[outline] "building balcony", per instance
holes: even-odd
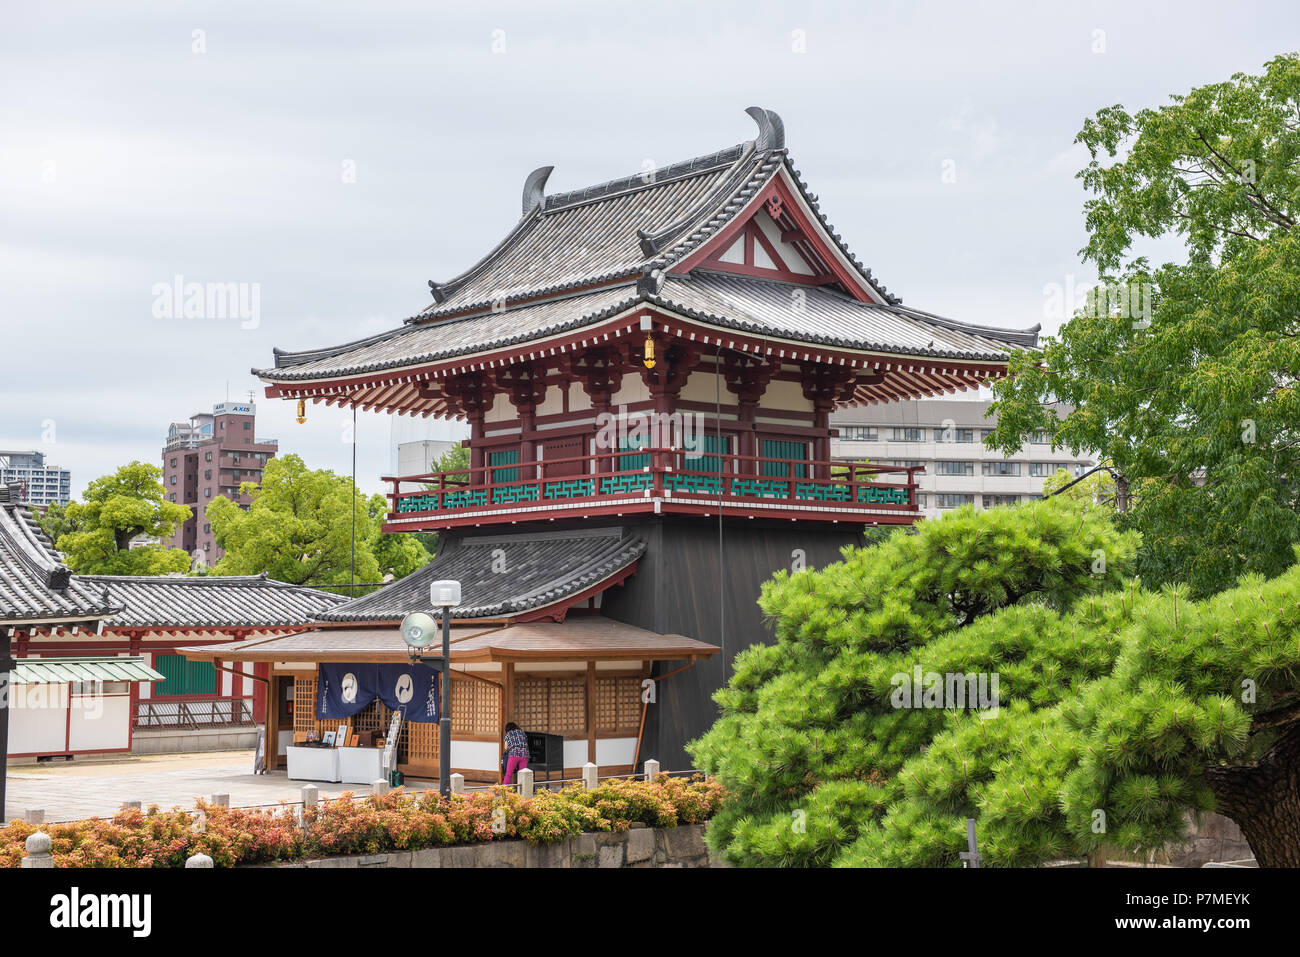
[[[457,526],[507,524],[605,515],[654,514],[724,515],[738,517],[862,524],[910,524],[916,520],[917,474],[924,469],[839,462],[782,459],[730,454],[695,454],[673,449],[645,449],[536,462],[501,464],[464,471],[389,477],[391,509],[383,525],[386,532],[433,530]]]

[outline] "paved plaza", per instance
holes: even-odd
[[[254,775],[252,750],[165,755],[137,755],[111,761],[10,766],[7,779],[6,818],[22,817],[28,809],[43,809],[46,821],[65,821],[91,817],[111,817],[123,803],[140,800],[145,808],[154,803],[165,809],[175,806],[191,810],[197,797],[209,798],[214,794],[229,794],[231,806],[275,805],[282,801],[293,802],[300,800],[300,788],[307,783],[315,784],[322,798],[338,796],[349,791],[358,794],[369,793],[366,785],[292,781],[282,771]],[[409,790],[420,790],[430,786],[429,782],[406,782]]]

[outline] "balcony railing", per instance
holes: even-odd
[[[229,727],[250,727],[256,725],[247,698],[207,698],[199,700],[161,697],[136,701],[133,726],[137,729],[158,730],[192,730]]]
[[[689,452],[668,448],[649,448],[543,461],[488,465],[473,469],[383,478],[392,485],[387,530],[407,530],[444,525],[477,524],[613,512],[655,511],[659,512],[745,514],[818,520],[905,523],[915,518],[916,476],[924,467],[877,466],[846,462]]]

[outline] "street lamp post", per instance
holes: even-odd
[[[442,609],[441,620],[442,650],[441,662],[442,674],[442,691],[439,710],[439,748],[440,756],[439,786],[440,794],[446,798],[450,793],[451,759],[451,686],[450,663],[450,611],[461,604],[461,584],[455,580],[440,580],[430,583],[430,602],[432,607]],[[423,613],[414,613],[404,618],[401,629],[403,636],[411,651],[413,657],[419,657],[421,651],[432,642],[431,619]]]

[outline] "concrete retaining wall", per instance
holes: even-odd
[[[133,736],[131,752],[137,754],[152,754],[231,750],[252,750],[257,746],[258,729],[254,727],[249,729],[227,728],[188,730],[136,730]]]
[[[530,868],[727,867],[711,854],[703,839],[704,825],[685,825],[674,828],[655,829],[635,825],[627,832],[585,833],[553,845],[531,845],[522,840],[504,840],[464,846],[430,848],[416,851],[395,851],[384,854],[339,856],[272,865],[276,867],[338,868],[373,867],[388,868],[439,867]]]

